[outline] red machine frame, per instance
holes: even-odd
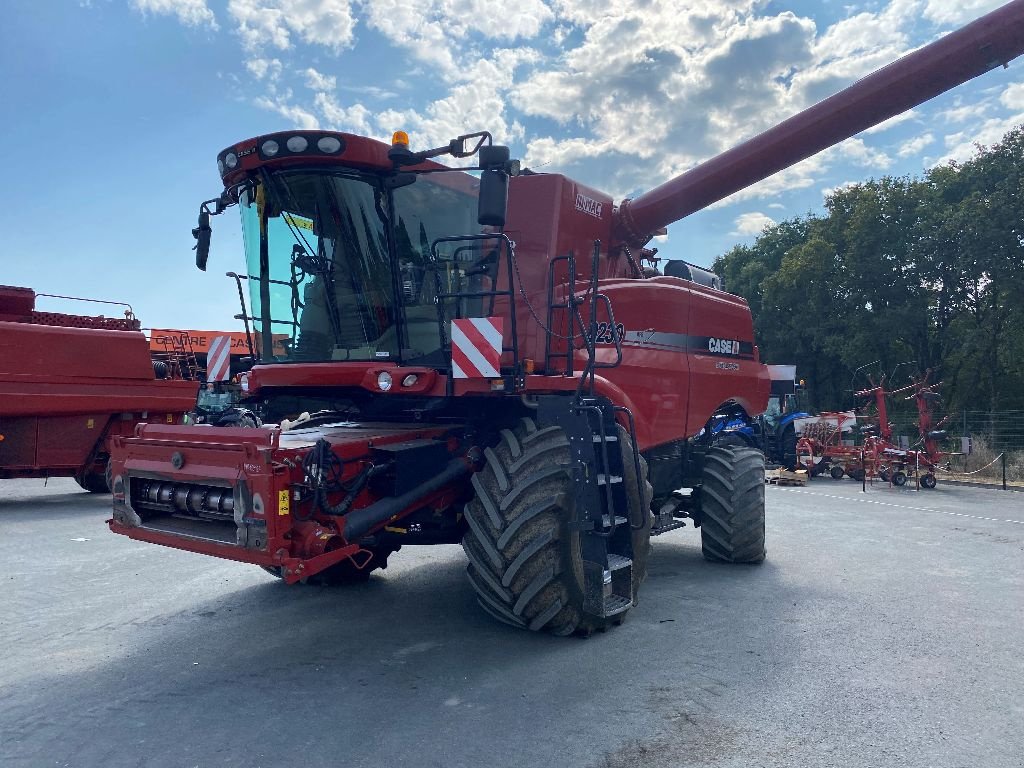
[[[821,418],[830,420],[838,419],[838,428],[831,430],[822,430],[802,435],[797,446],[799,463],[814,476],[828,472],[836,480],[846,475],[856,480],[874,477],[901,487],[910,479],[920,480],[921,487],[934,488],[936,484],[935,472],[945,455],[940,446],[946,434],[939,431],[949,417],[934,422],[933,406],[939,399],[937,391],[941,383],[928,384],[932,373],[928,371],[908,385],[896,390],[887,390],[884,375],[879,383],[854,393],[857,398],[873,401],[877,412],[877,425],[868,425],[859,429],[864,439],[861,446],[841,444],[842,424],[853,417],[845,413],[822,413]],[[919,448],[903,449],[893,443],[892,426],[888,419],[887,397],[900,397],[915,401],[918,416]]]
[[[130,436],[142,422],[176,423],[194,406],[197,382],[156,378],[147,341],[129,307],[124,318],[42,312],[35,309],[36,293],[28,289],[0,285],[0,478],[73,476],[85,489],[98,492],[107,490],[105,476],[111,444],[115,437]],[[74,297],[55,297],[83,301]]]

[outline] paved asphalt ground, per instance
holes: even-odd
[[[531,635],[496,624],[477,608],[463,576],[463,555],[457,546],[403,551],[384,574],[357,588],[286,587],[257,569],[132,542],[105,531],[108,499],[80,492],[69,480],[0,482],[0,764],[5,768],[61,766],[264,766],[474,766],[645,766],[1023,766],[1024,753],[1024,494],[946,486],[930,492],[879,488],[864,495],[851,481],[820,481],[805,489],[768,488],[769,558],[762,566],[724,566],[703,562],[694,530],[686,529],[657,538],[648,581],[624,626],[586,640]]]

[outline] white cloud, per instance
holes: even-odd
[[[973,104],[959,105],[946,110],[940,114],[941,118],[950,123],[960,123],[975,120],[985,115],[988,110],[990,105],[983,101]]]
[[[272,46],[282,50],[289,50],[293,46],[292,35],[297,35],[303,42],[323,46],[338,52],[350,46],[354,39],[355,20],[348,0],[229,0],[228,11],[238,25],[237,30],[246,49],[256,51],[265,46]]]
[[[735,219],[734,224],[735,229],[732,235],[749,236],[761,234],[766,227],[775,225],[777,223],[772,218],[761,212],[748,212],[742,214]]]
[[[374,131],[371,111],[361,104],[355,104],[348,107],[344,107],[328,94],[322,92],[315,95],[315,106],[325,119],[328,128],[363,135],[373,135]]]
[[[918,118],[918,110],[910,110],[897,115],[862,132],[863,135],[873,135],[887,131],[901,124]]]
[[[247,70],[258,80],[266,78],[272,82],[277,80],[280,76],[282,69],[282,65],[279,59],[272,59],[255,58],[246,60],[245,65]]]
[[[795,67],[809,63],[815,28],[813,22],[788,12],[772,16],[753,16],[754,2],[695,2],[682,14],[675,2],[656,0],[642,4],[618,0],[597,5],[565,0],[558,5],[560,20],[574,23],[583,40],[557,59],[544,62],[511,90],[512,105],[529,116],[548,118],[565,128],[573,138],[559,138],[553,131],[530,139],[526,155],[529,166],[552,163],[616,194],[649,187],[769,127],[792,111],[787,82]]]
[[[546,23],[554,19],[554,14],[542,0],[520,0],[514,4],[495,0],[373,0],[364,5],[367,24],[396,44],[406,48],[415,59],[439,68],[446,77],[464,80],[465,72],[461,70],[457,56],[467,35],[473,31],[490,40],[508,41],[535,38]]]
[[[337,82],[336,77],[323,74],[311,67],[306,69],[303,73],[306,79],[306,85],[310,90],[317,91],[334,91],[337,87]]]
[[[947,136],[944,141],[948,152],[937,162],[944,163],[952,161],[963,162],[975,156],[978,146],[989,146],[999,143],[1007,132],[1024,123],[1024,113],[1019,113],[1007,117],[989,118],[976,127]]]
[[[830,187],[826,187],[821,190],[823,200],[827,200],[834,193],[856,186],[862,182],[849,180]]]
[[[1007,108],[1020,111],[1024,110],[1024,83],[1015,83],[1010,85],[1004,90],[1000,96],[1000,102]]]
[[[408,130],[415,145],[423,148],[445,144],[454,137],[474,130],[490,130],[497,141],[502,143],[524,139],[524,130],[521,124],[508,118],[504,94],[512,83],[515,70],[522,64],[536,60],[537,53],[528,48],[494,50],[488,59],[481,58],[466,67],[467,81],[453,87],[448,95],[429,104],[424,110],[398,109],[385,110],[376,116],[377,135],[389,137],[393,130]]]
[[[835,150],[844,158],[849,160],[857,165],[886,171],[892,164],[892,159],[884,152],[871,148],[861,138],[851,138],[837,145]]]
[[[287,92],[283,94],[257,97],[254,102],[257,106],[274,112],[288,120],[290,124],[280,128],[296,128],[309,130],[320,128],[320,122],[314,114],[291,102],[291,93]]]
[[[939,24],[963,24],[973,20],[995,9],[1004,4],[1006,0],[927,0],[923,15],[928,19]]]
[[[162,15],[175,15],[180,22],[188,26],[205,26],[216,31],[218,27],[214,14],[208,7],[205,0],[131,0],[133,6],[141,12]]]
[[[918,155],[935,141],[934,135],[930,133],[926,133],[912,138],[902,143],[897,151],[898,156],[902,158],[912,157]]]

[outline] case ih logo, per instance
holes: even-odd
[[[575,203],[576,209],[594,217],[600,219],[602,216],[603,203],[577,192],[575,199]]]
[[[711,338],[708,341],[708,350],[714,353],[734,355],[740,354],[740,342],[735,340]]]

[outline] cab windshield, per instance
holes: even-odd
[[[390,361],[440,367],[444,365],[437,296],[451,291],[478,256],[467,247],[442,247],[436,259],[430,253],[436,239],[476,234],[482,230],[477,223],[477,181],[469,175],[444,173],[418,176],[408,185],[389,190],[381,176],[353,172],[305,171],[269,173],[239,196],[252,306],[259,349],[265,362]]]

